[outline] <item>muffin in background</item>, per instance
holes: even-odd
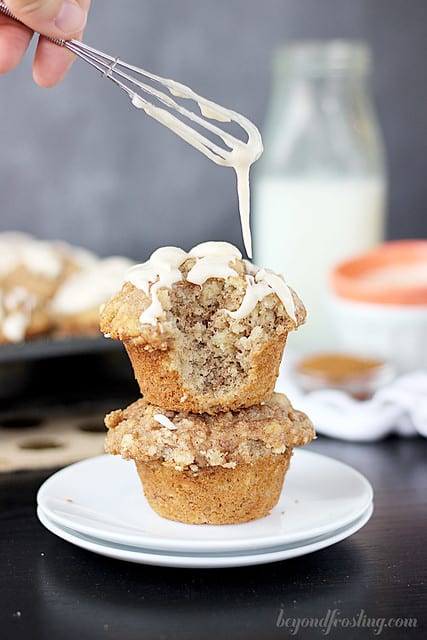
[[[99,308],[122,286],[127,270],[135,263],[124,257],[100,258],[88,250],[59,241],[41,241],[32,236],[18,232],[2,232],[0,236],[0,344],[16,344],[39,338],[65,338],[77,336],[99,336]]]
[[[46,335],[52,330],[53,326],[49,305],[58,288],[70,275],[95,258],[91,253],[61,243],[43,242],[25,234],[8,232],[0,234],[0,343],[16,343]]]
[[[50,304],[50,310],[57,335],[75,336],[80,335],[91,335],[99,333],[100,308],[122,285],[128,270],[134,263],[129,259],[117,256],[97,260],[84,266],[64,281],[58,289]]]

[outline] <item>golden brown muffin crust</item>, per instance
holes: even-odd
[[[292,453],[291,449],[282,454],[276,454],[260,460],[255,464],[241,464],[236,468],[208,467],[197,472],[188,471],[180,472],[157,461],[145,463],[137,461],[136,465],[146,498],[152,508],[162,517],[191,524],[209,524],[218,525],[243,523],[266,516],[276,504],[280,496],[285,474],[288,469]]]

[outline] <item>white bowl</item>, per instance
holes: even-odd
[[[337,340],[341,349],[358,355],[382,359],[393,363],[399,372],[404,372],[427,367],[427,305],[392,305],[353,301],[345,299],[333,294],[330,298],[331,315],[336,333]]]
[[[427,239],[389,241],[379,245],[370,251],[352,258],[335,266],[331,273],[332,309],[337,337],[342,348],[373,357],[389,360],[401,372],[427,367]]]

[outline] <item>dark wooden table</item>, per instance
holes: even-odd
[[[262,566],[215,570],[179,570],[131,564],[102,557],[80,549],[57,538],[40,525],[35,514],[35,496],[37,488],[49,473],[19,473],[0,476],[0,637],[4,639],[59,640],[97,639],[142,640],[149,638],[208,639],[212,638],[261,639],[289,637],[312,638],[357,638],[412,639],[426,637],[427,607],[426,569],[427,565],[427,441],[421,438],[405,440],[394,438],[375,444],[351,444],[320,438],[311,449],[349,462],[369,478],[375,488],[375,512],[371,521],[354,536],[330,548],[300,558]],[[305,625],[325,624],[333,618],[337,626],[313,628]]]
[[[132,564],[99,556],[73,546],[51,534],[38,521],[34,512],[37,488],[52,471],[0,474],[0,640],[133,640],[160,639],[205,640],[223,638],[264,640],[287,637],[308,638],[355,638],[414,639],[427,637],[427,439],[391,439],[373,444],[352,444],[319,437],[309,448],[353,465],[368,477],[375,489],[375,512],[370,522],[354,536],[334,546],[300,558],[262,566],[214,570],[180,570]],[[137,393],[126,356],[117,354],[112,362],[111,355],[48,360],[32,364],[26,389],[0,401],[0,422],[41,412],[68,411],[107,403],[104,409],[125,406]],[[396,626],[415,622],[417,627]]]

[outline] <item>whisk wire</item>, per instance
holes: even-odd
[[[175,133],[188,142],[190,138],[193,145],[217,164],[225,164],[235,150],[246,146],[247,142],[239,140],[212,122],[209,117],[204,117],[180,104],[169,95],[176,89],[177,83],[125,62],[119,58],[109,55],[75,39],[65,40],[46,37],[54,43],[67,49],[96,70],[104,77],[112,81],[129,96],[135,106],[143,109],[152,117],[164,124],[165,118],[175,126]],[[195,101],[200,109],[202,104],[209,108],[218,109],[218,105],[202,98],[186,87],[182,87],[182,91],[175,94],[181,98]],[[190,121],[222,140],[226,148],[221,146],[184,122],[170,111],[176,111],[181,117]],[[247,134],[251,124],[248,120],[231,111],[227,110],[231,120],[239,118],[239,125],[245,129],[243,122],[248,125]],[[9,17],[19,22],[4,2],[0,2],[0,12]],[[135,77],[128,72],[141,76],[166,89],[169,94]],[[166,111],[147,100],[140,92],[156,99],[159,103],[171,110]]]
[[[124,72],[121,68],[132,71],[162,85],[169,89],[169,81],[143,69],[127,63],[117,57],[113,57],[76,40],[63,41],[62,45],[100,72],[102,76],[111,80],[121,89],[126,92],[131,99],[137,98],[141,105],[147,106],[151,104],[135,90],[135,86],[155,98],[162,104],[170,109],[175,111],[209,131],[223,140],[226,145],[231,148],[236,139],[214,124],[202,118],[196,113],[184,107],[162,91]],[[230,152],[198,133],[203,146],[197,147],[216,162],[225,154]],[[183,131],[190,133],[190,128],[183,127]],[[207,149],[211,150],[214,155],[206,153]],[[193,136],[195,130],[191,129]],[[208,149],[205,143],[209,144]]]
[[[263,150],[262,139],[256,126],[245,117],[198,95],[189,88],[170,79],[164,78],[104,53],[75,39],[63,40],[44,36],[57,45],[67,49],[99,72],[126,93],[135,107],[142,109],[145,113],[165,126],[217,164],[231,167],[235,170],[244,243],[249,257],[251,257],[251,238],[249,221],[250,205],[249,176],[250,167],[259,157]],[[228,122],[237,124],[246,134],[246,140],[238,139],[218,126],[218,122]],[[20,22],[9,9],[5,3],[0,0],[0,12],[12,19]],[[185,100],[195,108],[194,112],[179,104],[172,96]],[[213,141],[212,135],[222,142],[223,146]],[[147,96],[155,99],[161,106],[152,103]],[[147,80],[155,85],[160,85],[161,89],[147,83]],[[211,137],[207,137],[199,131],[207,132]]]

